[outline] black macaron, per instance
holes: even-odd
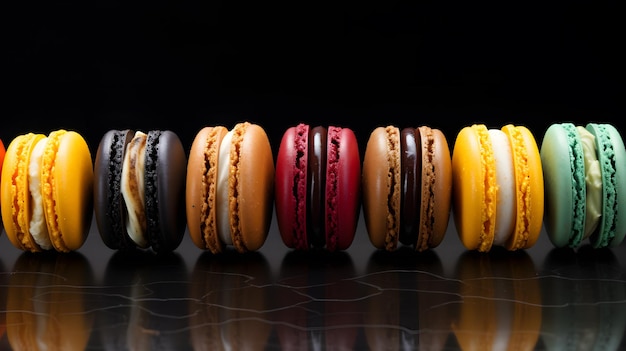
[[[187,158],[179,137],[173,131],[147,131],[144,168],[144,195],[146,226],[145,238],[154,251],[163,252],[175,250],[179,246],[185,231],[184,195]],[[94,165],[94,209],[98,230],[105,245],[112,249],[125,250],[138,247],[128,234],[125,226],[128,219],[128,211],[121,192],[123,165],[127,146],[136,133],[131,130],[109,130],[102,138],[98,148]]]

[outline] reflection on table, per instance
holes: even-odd
[[[542,338],[547,350],[619,350],[626,327],[626,284],[613,252],[607,249],[597,250],[588,247],[581,248],[576,255],[570,250],[553,249],[546,258],[544,270],[546,274],[542,279],[543,310],[542,327]]]
[[[6,301],[6,332],[10,347],[15,350],[82,350],[86,348],[93,326],[94,314],[90,312],[91,306],[95,301],[85,288],[92,287],[92,274],[89,262],[82,255],[75,253],[61,255],[53,254],[39,254],[23,253],[16,261],[9,279]]]
[[[107,350],[159,350],[188,349],[189,338],[188,334],[189,314],[186,307],[190,298],[188,294],[188,273],[183,260],[177,253],[158,255],[150,251],[136,251],[128,252],[117,251],[110,259],[105,269],[103,282],[99,287],[100,300],[97,309],[98,324],[96,332],[100,338],[98,342]]]
[[[356,267],[349,253],[307,252],[288,252],[274,269],[262,253],[240,254],[230,250],[219,256],[203,252],[189,268],[178,253],[163,255],[140,251],[114,253],[105,266],[100,279],[96,280],[88,257],[78,254],[21,254],[13,263],[0,262],[0,349],[29,350],[242,350],[288,350],[351,349],[419,350],[581,349],[616,350],[624,347],[623,335],[626,329],[626,279],[614,251],[583,247],[577,250],[554,249],[539,263],[524,251],[510,252],[496,249],[489,253],[463,252],[452,262],[442,262],[435,250],[418,253],[409,248],[401,248],[394,252],[373,251],[363,267]]]
[[[542,314],[540,282],[535,275],[536,269],[532,260],[524,251],[512,252],[504,252],[500,250],[495,250],[487,254],[466,251],[457,262],[457,271],[460,287],[459,293],[460,301],[451,325],[452,330],[459,345],[464,350],[533,350],[539,338]]]

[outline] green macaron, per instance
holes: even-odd
[[[619,204],[626,203],[626,165],[626,152],[623,141],[618,131],[610,124],[589,123],[585,128],[576,126],[571,123],[560,123],[552,125],[546,130],[540,151],[544,176],[545,201],[544,224],[549,238],[556,247],[578,247],[587,237],[594,248],[615,246],[620,244],[626,233],[626,210],[619,211]]]

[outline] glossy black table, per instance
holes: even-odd
[[[418,253],[405,246],[391,253],[376,250],[370,245],[362,215],[354,243],[347,251],[338,253],[313,252],[294,252],[283,245],[274,219],[267,241],[259,252],[242,255],[231,251],[216,256],[196,248],[186,234],[181,246],[171,255],[156,256],[150,250],[121,254],[104,247],[94,224],[84,247],[72,254],[30,254],[14,249],[3,232],[0,242],[0,349],[101,350],[236,350],[240,349],[279,350],[361,349],[486,350],[516,349],[577,350],[614,350],[626,347],[623,336],[626,326],[626,246],[599,250],[583,247],[577,250],[554,249],[544,231],[534,247],[524,251],[512,252],[496,249],[486,255],[468,251],[461,246],[452,220],[442,245],[430,251]]]

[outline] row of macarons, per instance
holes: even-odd
[[[498,129],[476,124],[461,128],[452,146],[440,130],[426,126],[401,128],[395,126],[377,127],[371,132],[362,158],[354,132],[347,127],[298,125],[286,129],[275,158],[265,129],[255,123],[241,122],[232,127],[210,126],[199,130],[188,153],[175,133],[168,130],[137,131],[112,129],[102,136],[94,159],[84,138],[76,131],[58,129],[46,135],[33,132],[17,136],[5,147],[0,140],[0,205],[3,227],[11,243],[21,250],[34,252],[52,250],[66,252],[78,250],[85,242],[94,215],[104,245],[114,250],[143,249],[165,252],[177,249],[187,229],[195,246],[217,254],[230,246],[239,252],[258,251],[267,239],[274,209],[282,242],[288,247],[297,250],[321,249],[330,251],[347,250],[354,240],[359,216],[363,213],[369,239],[376,249],[391,251],[404,244],[421,251],[437,247],[444,238],[451,214],[460,240],[467,249],[487,252],[494,246],[502,246],[511,251],[533,247],[543,227],[555,247],[579,247],[586,239],[595,248],[618,246],[626,233],[626,212],[619,207],[626,202],[626,151],[619,131],[609,123],[591,123],[581,127],[568,122],[552,124],[545,132],[540,146],[526,126],[508,124]]]

